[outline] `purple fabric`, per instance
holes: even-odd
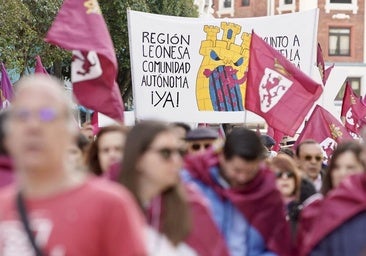
[[[11,101],[13,97],[13,88],[6,69],[4,64],[2,62],[1,67],[1,88],[3,97],[1,97],[1,103],[5,100]],[[3,103],[0,106],[2,108]]]
[[[8,185],[14,182],[14,178],[13,165],[10,157],[4,156],[0,156],[0,187],[3,187]]]
[[[113,164],[106,172],[102,174],[103,177],[109,180],[119,183],[119,179],[121,170],[121,163],[118,162],[118,163]]]
[[[36,57],[35,72],[36,73],[47,74],[48,76],[48,73],[44,67],[42,63],[41,58],[38,54]]]
[[[335,230],[353,217],[362,212],[366,211],[366,175],[364,173],[356,175],[353,175],[342,181],[342,183],[335,189],[330,192],[324,200],[313,203],[303,209],[301,213],[299,230],[298,235],[299,251],[298,255],[304,256],[309,254],[321,241]]]

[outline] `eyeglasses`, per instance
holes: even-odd
[[[317,161],[315,162],[319,162],[323,160],[323,157],[321,156],[315,156],[307,155],[303,158],[307,161],[312,161],[313,158]]]
[[[34,111],[27,109],[15,109],[11,110],[10,115],[10,117],[17,121],[24,122],[29,121],[32,117],[36,117],[37,120],[44,123],[51,122],[55,120],[60,116],[60,112],[57,110],[53,108],[41,108],[40,110]]]
[[[203,143],[205,144],[199,143],[195,143],[191,145],[191,149],[194,151],[198,151],[202,149],[201,148],[207,149],[212,145],[209,143]]]
[[[178,156],[183,157],[185,154],[185,150],[184,150],[180,148],[173,148],[163,147],[158,149],[150,148],[150,150],[159,154],[164,160],[170,160],[174,153],[175,154],[180,155]]]
[[[289,171],[285,172],[276,172],[276,178],[284,178],[282,177],[287,178],[291,178],[295,177],[295,174],[293,172]]]

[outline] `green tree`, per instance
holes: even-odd
[[[159,14],[187,17],[197,17],[198,15],[197,7],[193,4],[193,0],[115,0],[99,0],[100,5],[112,38],[116,52],[119,68],[118,77],[117,79],[124,101],[129,108],[132,104],[132,93],[131,74],[130,63],[129,46],[127,20],[127,8],[137,11],[141,11]]]
[[[6,63],[8,68],[16,68],[19,73],[28,72],[27,68],[34,66],[35,56],[39,54],[42,58],[43,64],[47,67],[54,66],[56,75],[61,77],[61,66],[64,61],[68,67],[70,64],[70,54],[66,51],[60,49],[44,42],[44,38],[46,33],[58,11],[63,0],[0,0],[0,60]]]

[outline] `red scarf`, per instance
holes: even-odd
[[[199,256],[229,256],[228,249],[224,239],[221,234],[216,225],[212,217],[207,203],[200,193],[197,188],[188,184],[186,187],[190,209],[192,214],[192,229],[186,241],[191,247],[195,249]]]
[[[218,164],[218,156],[211,151],[206,154],[195,156],[187,156],[185,160],[186,165],[186,169],[190,172],[193,177],[198,179],[215,190],[219,195],[228,200],[240,211],[249,223],[257,229],[262,236],[268,249],[280,255],[291,255],[292,250],[289,224],[286,222],[283,202],[280,194],[275,185],[275,178],[274,173],[265,167],[262,167],[255,178],[242,188],[236,189],[223,189],[213,178],[210,172],[210,168]]]
[[[366,178],[365,174],[350,176],[340,184],[339,187],[329,192],[326,198],[322,201],[318,201],[304,208],[301,214],[299,232],[299,245],[300,255],[308,255],[317,244],[329,234],[348,220],[359,213],[366,210]]]

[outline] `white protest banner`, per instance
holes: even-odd
[[[135,107],[135,114],[137,119],[156,119],[173,122],[175,121],[209,123],[239,123],[244,122],[245,111],[243,107],[245,98],[246,74],[248,64],[250,40],[252,30],[285,56],[303,71],[310,76],[314,66],[317,38],[318,9],[303,12],[281,15],[251,18],[229,19],[212,19],[176,17],[152,14],[128,10],[128,21],[133,91]]]

